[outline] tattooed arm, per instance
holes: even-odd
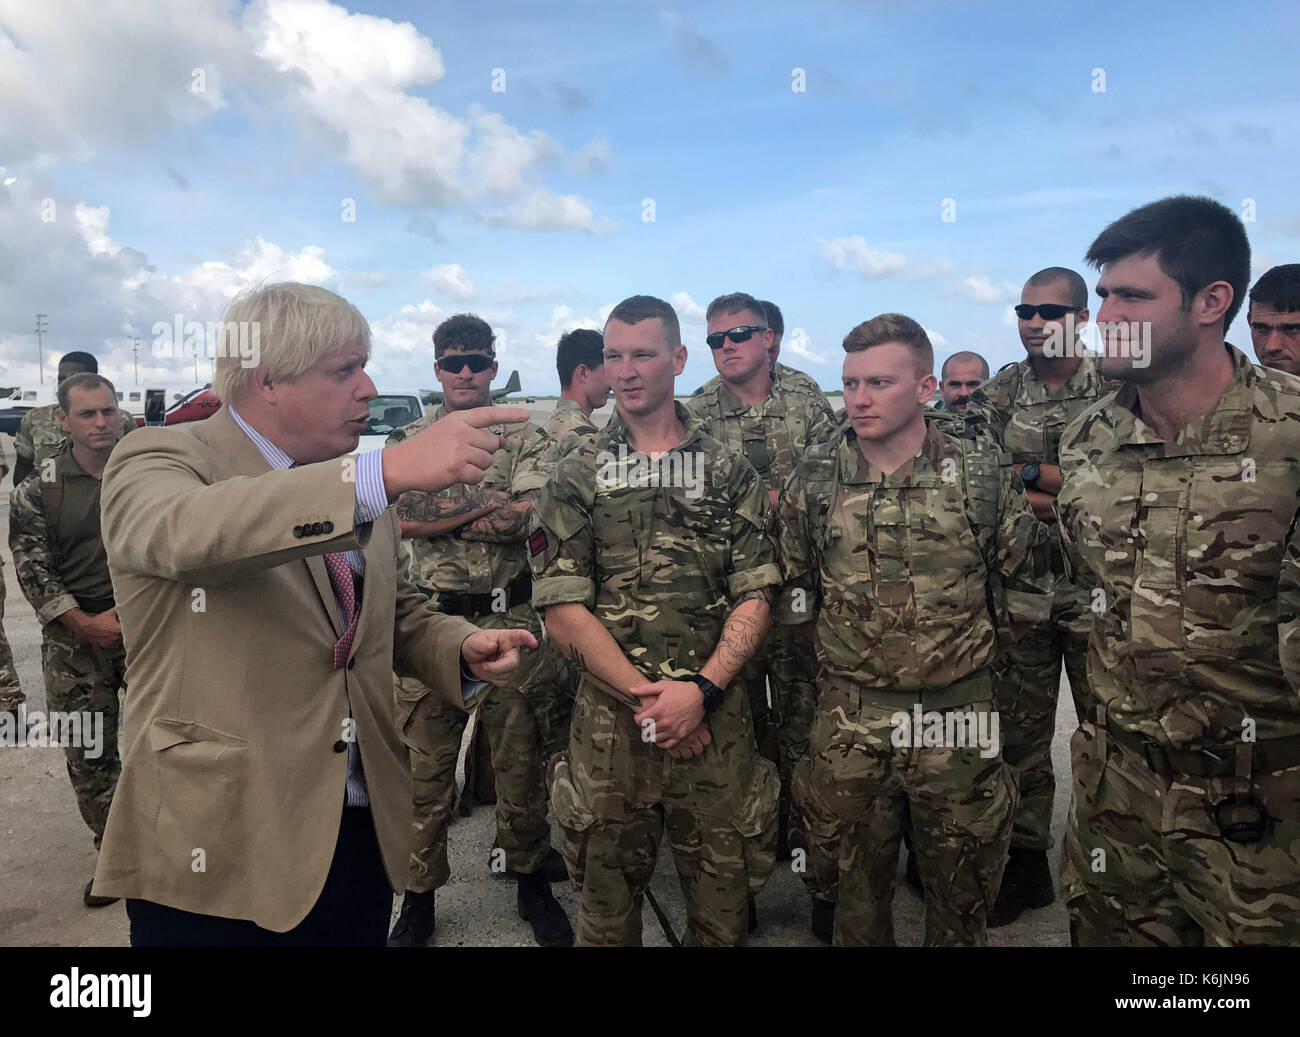
[[[403,538],[435,537],[451,533],[471,522],[489,514],[500,505],[492,496],[498,491],[482,490],[451,496],[444,493],[434,494],[422,491],[408,491],[399,498],[396,507]]]
[[[725,620],[723,630],[713,654],[701,669],[701,674],[720,687],[727,687],[762,643],[771,625],[771,609],[775,588],[765,587],[748,592],[740,597]]]
[[[465,525],[457,534],[461,539],[486,542],[513,542],[522,540],[527,529],[532,506],[537,494],[537,490],[513,497],[503,491],[487,490],[480,494],[494,502],[494,508]]]
[[[633,710],[641,710],[646,703],[629,690],[645,683],[645,679],[627,658],[608,630],[583,604],[554,604],[543,609],[548,634],[562,652],[593,685]]]

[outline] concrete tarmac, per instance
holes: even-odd
[[[0,946],[125,946],[129,940],[128,925],[123,903],[93,910],[83,907],[82,890],[94,871],[95,855],[91,834],[79,815],[60,748],[0,748]],[[451,881],[437,893],[437,925],[431,946],[534,946],[530,927],[517,917],[514,882],[492,877],[487,863],[495,832],[492,807],[477,807],[469,818],[455,818],[450,830]],[[7,542],[10,477],[0,482],[0,529],[6,533],[0,548],[7,591],[3,623],[30,709],[46,708],[40,661],[40,628],[18,587]],[[759,928],[750,941],[752,946],[822,946],[809,932],[809,902],[801,878],[780,862],[758,898]],[[1067,915],[1059,900],[1047,908],[1027,912],[1014,924],[990,932],[990,943],[997,946],[1068,946]],[[1075,726],[1074,710],[1063,677],[1053,754],[1057,785],[1053,824],[1052,871],[1057,872],[1061,830],[1068,804],[1068,739]],[[679,937],[686,927],[683,900],[665,839],[651,887]],[[899,945],[919,946],[922,938],[924,902],[904,883],[900,868],[895,895],[895,927]],[[643,913],[644,942],[648,947],[668,944],[648,904]],[[573,922],[578,904],[566,883],[552,887]],[[530,405],[536,420],[545,420],[554,403],[542,399]],[[606,407],[595,416],[602,425],[612,408]],[[13,459],[12,437],[4,437],[6,452]],[[401,902],[394,898],[394,919]]]

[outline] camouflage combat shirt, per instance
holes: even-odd
[[[1021,631],[1048,618],[1052,587],[1046,528],[1032,514],[1022,485],[1002,456],[988,444],[948,436],[927,418],[927,436],[913,461],[888,476],[863,456],[852,428],[810,448],[787,484],[780,501],[779,545],[783,570],[791,589],[782,599],[782,619],[799,623],[816,616],[817,653],[823,679],[874,690],[871,700],[887,705],[924,691],[923,703],[939,708],[984,698],[958,683],[993,660],[999,627]],[[990,596],[990,583],[1001,590]]]
[[[1134,412],[1139,403],[1132,383],[1083,413],[1067,429],[1060,445],[1065,484],[1056,504],[1067,556],[1076,568],[1075,580],[1090,598],[1089,675],[1093,695],[1108,708],[1108,723],[1180,750],[1239,742],[1251,725],[1258,740],[1300,733],[1300,698],[1284,677],[1279,643],[1279,580],[1300,492],[1300,379],[1255,365],[1229,344],[1235,375],[1212,410],[1183,429],[1172,444],[1164,441]]]
[[[451,533],[440,536],[412,538],[408,541],[412,555],[410,578],[417,586],[433,591],[487,594],[504,587],[528,567],[524,539],[507,543],[464,540]],[[436,495],[439,500],[456,503],[481,489],[504,491],[514,499],[541,488],[549,474],[551,443],[534,423],[526,422],[518,424],[488,426],[488,430],[505,437],[505,446],[495,454],[480,483],[473,486],[457,483]],[[449,413],[444,404],[438,404],[429,415],[393,431],[385,444],[391,446],[417,434]]]

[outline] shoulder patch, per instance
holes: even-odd
[[[536,556],[546,551],[549,546],[549,542],[544,529],[538,528],[532,532],[529,538],[529,547],[531,556]]]

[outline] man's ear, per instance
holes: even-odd
[[[933,396],[938,387],[938,380],[931,372],[922,378],[918,386],[918,396],[919,402],[923,404],[929,401]]]

